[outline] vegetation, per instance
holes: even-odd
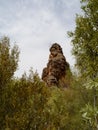
[[[35,73],[31,68],[28,77],[25,73],[19,78],[14,78],[14,72],[17,70],[19,57],[19,50],[16,45],[11,49],[9,38],[3,37],[0,41],[0,130],[98,130],[98,36],[97,38],[98,32],[98,20],[97,22],[98,14],[98,0],[81,0],[82,8],[84,15],[77,15],[76,20],[76,26],[75,31],[69,33],[72,39],[73,50],[73,54],[76,58],[76,66],[78,71],[78,75],[72,74],[68,72],[65,81],[70,86],[67,90],[61,87],[51,86],[53,87],[48,87],[42,82],[37,73]]]
[[[55,86],[49,88],[42,82],[37,73],[34,73],[32,69],[30,69],[29,77],[25,74],[23,74],[21,78],[16,78],[14,77],[14,73],[16,70],[18,65],[19,55],[19,50],[17,46],[16,45],[12,48],[10,47],[10,43],[9,38],[5,37],[1,39],[0,44],[0,96],[0,130],[55,130],[59,129],[61,130],[65,129],[74,130],[78,130],[81,125],[81,129],[82,128],[80,111],[82,99],[79,93],[79,91],[72,89],[65,90],[62,88],[58,88]],[[69,71],[65,81],[71,86],[72,85],[68,82],[70,81],[68,77],[72,78],[70,74]],[[74,77],[71,81],[76,84]]]
[[[87,126],[88,124],[88,129],[97,130],[98,130],[98,19],[97,21],[98,15],[98,1],[96,0],[81,0],[82,5],[82,9],[84,13],[84,15],[77,15],[76,22],[76,28],[74,32],[70,32],[69,34],[72,38],[73,50],[73,54],[75,55],[76,59],[76,65],[79,71],[81,79],[84,83],[83,84],[83,88],[85,88],[88,94],[90,94],[89,98],[87,99],[85,107],[81,110],[82,114],[83,117],[86,124]]]

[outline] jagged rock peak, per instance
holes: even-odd
[[[49,86],[55,86],[53,85],[58,86],[60,81],[60,79],[61,81],[63,77],[65,77],[67,69],[69,68],[69,64],[66,62],[66,58],[64,57],[63,52],[61,47],[58,43],[54,43],[50,48],[50,52],[49,59],[47,65],[43,70],[42,75],[42,80]]]

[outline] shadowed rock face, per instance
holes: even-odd
[[[59,81],[64,77],[65,77],[66,74],[66,70],[69,68],[69,64],[67,63],[62,51],[62,49],[60,45],[56,43],[54,43],[50,48],[50,52],[49,59],[47,65],[47,67],[43,69],[42,78],[43,82],[44,80],[48,86],[52,86],[54,85],[58,86],[59,85]]]

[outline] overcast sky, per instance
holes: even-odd
[[[33,66],[33,70],[38,72],[40,76],[42,72],[42,70],[46,65],[48,61],[49,53],[49,48],[52,44],[53,43],[58,43],[62,46],[64,54],[71,67],[74,65],[74,59],[72,55],[71,54],[71,50],[72,48],[70,44],[70,38],[68,38],[67,31],[72,31],[75,27],[75,21],[76,13],[80,14],[81,10],[80,9],[80,0],[0,0],[0,36],[7,35],[10,39],[12,44],[16,43],[19,47],[20,51],[20,57],[18,70],[15,75],[20,76],[25,72],[23,71],[28,72],[31,66],[32,68]]]

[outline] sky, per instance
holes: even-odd
[[[11,45],[17,44],[20,50],[19,63],[18,69],[15,73],[15,77],[16,76],[20,77],[24,72],[28,73],[31,67],[33,68],[34,72],[37,71],[39,75],[40,76],[41,76],[43,68],[47,66],[46,65],[48,61],[49,54],[49,50],[50,46],[54,43],[58,43],[61,45],[62,49],[67,61],[70,65],[72,67],[74,66],[75,60],[71,53],[72,48],[71,44],[71,40],[68,36],[67,32],[69,31],[73,31],[75,28],[75,22],[76,14],[80,14],[81,13],[80,4],[80,0],[0,0],[0,37],[4,36],[8,36],[10,39]]]

